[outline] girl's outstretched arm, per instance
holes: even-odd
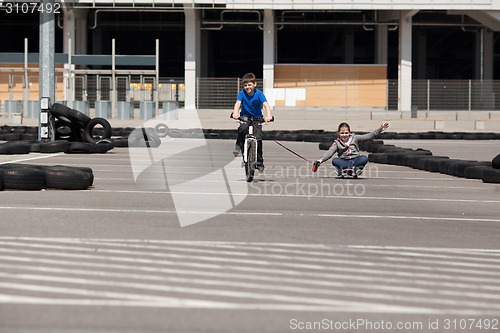
[[[359,141],[363,141],[370,140],[374,138],[389,127],[389,123],[385,122],[386,123],[381,124],[381,126],[373,131],[367,134],[361,135],[357,135],[357,140]]]

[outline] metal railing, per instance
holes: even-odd
[[[412,105],[424,110],[460,110],[468,111],[481,110],[500,110],[500,81],[484,80],[414,80],[412,83]]]
[[[204,109],[232,109],[235,103],[238,93],[243,87],[240,78],[197,78],[196,101],[197,108]],[[257,79],[257,87],[262,89],[262,79]]]
[[[491,111],[500,110],[500,81],[472,80],[413,80],[412,85],[412,108],[431,111],[435,110],[444,111],[450,110],[457,111]],[[165,101],[176,101],[182,108],[184,104],[184,78],[160,78],[157,86],[155,76],[149,75],[116,75],[115,82],[117,101],[131,101],[135,102],[150,101],[155,99],[156,87],[158,87],[158,101],[160,105]],[[61,101],[70,99],[68,94],[73,93],[72,100],[79,101],[88,101],[92,109],[96,101],[110,100],[112,95],[112,79],[110,75],[88,74],[73,76],[71,83],[67,82],[68,78],[61,76],[56,77],[56,100]],[[204,109],[232,109],[238,93],[243,87],[239,78],[197,78],[196,101],[197,108]],[[0,82],[0,104],[3,109],[5,100],[19,100],[26,106],[28,101],[38,100],[38,75],[29,75],[27,83],[23,75],[11,74],[6,82]],[[387,102],[384,109],[391,110],[398,110],[398,80],[387,80],[387,86],[386,90]],[[346,101],[341,101],[336,105],[325,105],[325,107],[338,107],[345,108],[347,104],[347,97],[352,98],[357,88],[355,84],[345,84],[345,95]],[[313,105],[312,98],[318,97],[305,94],[304,99],[295,105],[301,107]],[[338,90],[338,85],[325,81],[321,86],[327,90],[331,85],[331,91]],[[262,88],[262,80],[258,80],[258,88]],[[301,87],[307,87],[306,81]]]

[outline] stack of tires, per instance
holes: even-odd
[[[105,153],[114,148],[113,142],[110,140],[112,132],[111,124],[104,118],[91,118],[83,113],[59,103],[54,103],[50,110],[51,115],[55,118],[55,131],[56,141],[40,143],[40,152],[48,152],[53,153],[57,152],[74,153]]]
[[[72,190],[85,190],[92,186],[94,179],[92,168],[82,167],[72,167],[59,165],[51,166],[42,166],[14,163],[8,164],[0,165],[0,190],[38,190],[49,189]]]

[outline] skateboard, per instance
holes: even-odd
[[[354,169],[342,169],[342,171],[341,175],[338,176],[338,178],[357,179],[358,177]]]

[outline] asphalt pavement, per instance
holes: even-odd
[[[311,165],[271,141],[264,141],[266,169],[249,184],[245,181],[240,159],[232,156],[234,140],[208,140],[202,144],[166,137],[159,148],[116,148],[105,154],[37,154],[0,156],[0,163],[13,162],[46,165],[60,164],[92,167],[95,176],[94,185],[86,191],[0,191],[0,332],[285,332],[308,331],[353,332],[395,331],[399,332],[498,331],[500,315],[500,248],[499,185],[391,165],[369,163],[360,179],[335,179],[331,165],[325,162],[315,174],[311,170]],[[499,141],[445,141],[396,140],[389,142],[404,147],[423,148],[455,158],[489,160],[498,154]],[[317,143],[282,142],[311,161],[322,156]]]

